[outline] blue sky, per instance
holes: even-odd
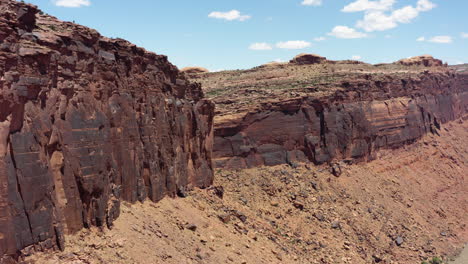
[[[286,61],[300,53],[315,53],[334,60],[355,58],[371,63],[390,62],[407,57],[426,54],[430,54],[451,64],[468,63],[468,19],[466,13],[468,9],[468,1],[464,0],[198,0],[140,0],[136,1],[120,0],[25,0],[38,6],[45,12],[66,21],[72,21],[98,30],[103,36],[124,38],[155,53],[168,55],[170,61],[179,67],[192,66],[202,66],[212,70],[250,68],[273,60]]]

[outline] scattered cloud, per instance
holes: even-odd
[[[230,10],[232,11],[224,12],[220,12],[218,11],[212,12],[207,16],[211,18],[222,19],[229,21],[233,21],[236,20],[241,21],[245,21],[251,18],[251,16],[241,14],[240,11],[236,10]]]
[[[301,41],[297,40],[298,41],[292,41],[280,42],[276,44],[276,47],[282,49],[302,49],[310,47],[312,44],[309,42],[305,41]]]
[[[417,38],[416,41],[421,42],[428,42],[444,44],[449,44],[453,42],[453,38],[450,36],[444,35],[440,35],[442,36],[435,36],[431,38],[421,37]]]
[[[275,61],[273,62],[281,63],[285,62],[285,60],[279,58],[272,61]]]
[[[271,50],[273,49],[271,45],[267,43],[254,43],[249,46],[250,51],[251,50]]]
[[[418,0],[415,6],[408,5],[401,8],[393,10],[393,7],[397,0],[382,0],[376,1],[362,0],[358,0],[352,3],[351,3],[343,8],[341,12],[365,12],[364,17],[356,23],[356,27],[361,28],[368,32],[389,30],[398,26],[398,24],[404,24],[411,23],[420,13],[429,11],[436,7],[437,5],[428,0]],[[391,13],[386,12],[391,10]]]
[[[322,0],[303,0],[301,4],[301,5],[310,6],[318,6],[322,5]]]
[[[436,4],[433,3],[428,0],[419,0],[417,4],[417,7],[418,11],[423,12],[428,11],[436,7]]]
[[[461,38],[467,39],[468,37],[468,33],[461,32],[463,33],[460,34]]]
[[[402,8],[394,11],[391,16],[391,17],[395,22],[400,23],[409,23],[415,18],[418,16],[420,11],[418,9],[411,6],[406,6]]]
[[[324,41],[327,39],[324,37],[317,37],[313,39],[315,40],[313,41],[319,42]]]
[[[376,1],[362,0],[358,0],[356,1],[351,3],[346,6],[342,9],[342,12],[352,12],[371,11],[369,10],[376,11],[385,11],[391,9],[394,4],[395,4],[396,0],[384,0]]]
[[[451,36],[435,36],[427,40],[428,42],[437,43],[445,44],[449,44],[453,42],[453,40]]]
[[[368,32],[377,31],[382,31],[394,28],[398,25],[397,24],[394,19],[390,16],[385,15],[383,12],[377,11],[376,12],[372,12],[366,13],[363,19],[358,21],[356,25],[359,28],[361,28]]]
[[[352,58],[352,60],[360,60],[363,58],[359,55],[353,55]]]
[[[337,38],[348,39],[352,39],[363,38],[367,37],[367,34],[357,31],[353,28],[352,28],[345,26],[337,26],[332,29],[332,31],[327,35],[333,36]]]
[[[65,7],[76,8],[84,6],[90,6],[91,4],[92,3],[88,0],[53,0],[53,3],[57,6],[61,7]]]

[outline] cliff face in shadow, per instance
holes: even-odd
[[[183,194],[188,188],[209,186],[213,180],[211,157],[212,148],[214,104],[205,99],[199,85],[189,83],[164,56],[148,52],[122,39],[108,39],[91,29],[41,14],[35,7],[14,1],[1,1],[0,6],[0,239],[0,256],[17,256],[20,250],[58,248],[64,248],[64,234],[76,232],[84,227],[110,225],[119,215],[120,200],[135,202],[148,198],[155,202],[167,195]]]

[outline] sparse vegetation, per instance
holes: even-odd
[[[424,261],[420,264],[445,264],[445,263],[442,258],[438,257],[433,257],[432,259],[425,261]]]

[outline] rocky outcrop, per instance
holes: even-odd
[[[186,67],[184,68],[183,68],[179,71],[189,74],[193,74],[208,73],[209,71],[208,69],[201,67]]]
[[[432,56],[428,55],[424,55],[422,56],[418,56],[400,60],[395,63],[398,64],[406,66],[414,66],[433,67],[438,67],[447,66],[441,60],[433,58]]]
[[[216,166],[227,168],[241,168],[308,161],[318,164],[341,160],[366,160],[374,158],[377,150],[384,148],[395,148],[414,141],[426,133],[438,133],[441,124],[460,117],[468,113],[468,76],[447,71],[436,73],[424,72],[410,78],[398,78],[398,74],[388,75],[384,78],[380,75],[364,75],[360,78],[341,82],[341,89],[328,96],[305,96],[284,100],[261,101],[259,107],[244,114],[220,117],[215,125],[215,136],[214,155]]]
[[[303,53],[296,56],[289,62],[292,64],[302,65],[313,64],[318,64],[326,62],[327,60],[326,58],[315,54],[307,54]]]
[[[0,263],[37,249],[64,248],[64,235],[91,226],[110,226],[119,215],[120,201],[136,202],[148,198],[156,202],[166,195],[173,196],[193,187],[206,187],[212,183],[213,175],[211,160],[214,105],[203,97],[203,93],[199,85],[189,83],[164,56],[154,54],[121,39],[107,39],[91,29],[39,14],[35,7],[18,2],[1,0],[0,6]]]

